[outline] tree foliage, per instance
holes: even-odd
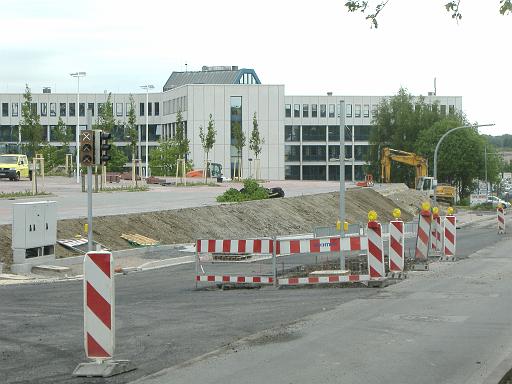
[[[378,22],[377,18],[380,13],[388,3],[390,0],[378,0],[373,2],[370,0],[357,0],[353,1],[347,1],[344,6],[347,7],[348,12],[360,12],[365,15],[365,19],[370,21],[372,28],[378,28]],[[462,19],[462,15],[460,6],[461,0],[453,0],[447,2],[444,6],[446,11],[450,13],[452,18],[458,21]],[[499,0],[499,13],[502,15],[512,13],[512,0]]]
[[[260,154],[261,154],[263,143],[264,145],[264,139],[260,135],[256,113],[257,112],[254,112],[253,119],[253,128],[251,132],[251,136],[249,142],[249,146],[250,150],[254,153],[256,159],[258,159]]]
[[[112,145],[110,151],[110,159],[108,162],[106,167],[108,172],[122,172],[126,163],[128,162],[128,158],[122,149],[113,144]]]
[[[43,128],[40,123],[39,115],[37,115],[37,111],[34,111],[31,106],[32,102],[32,98],[31,91],[27,83],[25,91],[23,96],[24,100],[22,107],[22,118],[20,121],[21,139],[25,144],[26,153],[28,157],[33,157],[37,151],[39,146],[43,140]]]
[[[213,147],[215,143],[216,139],[216,132],[213,121],[212,114],[209,115],[209,120],[206,133],[203,131],[203,127],[201,125],[199,135],[203,149],[205,153],[206,166],[208,170],[209,162],[209,153]],[[206,170],[204,176],[207,181],[208,175],[208,171]]]
[[[109,93],[106,102],[99,108],[98,113],[97,121],[93,128],[95,129],[99,129],[106,132],[113,132],[116,126],[116,122],[113,113],[113,106],[111,100],[111,93]]]
[[[186,159],[189,152],[189,140],[186,136],[185,131],[183,119],[181,110],[178,110],[176,118],[176,134],[174,140],[178,153],[178,158],[182,159]]]
[[[132,157],[132,161],[136,156],[136,152],[138,140],[138,133],[136,124],[135,103],[133,96],[130,94],[129,102],[130,100],[128,115],[128,119],[126,129],[126,137],[128,140],[131,151]]]
[[[177,160],[182,158],[182,149],[175,138],[160,141],[159,146],[151,150],[149,158],[150,158],[150,167],[154,176],[172,176],[176,175]],[[192,161],[186,161],[186,171],[192,170]]]

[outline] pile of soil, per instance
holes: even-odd
[[[230,239],[306,233],[313,232],[315,227],[335,225],[338,215],[339,193],[325,193],[280,199],[274,199],[154,212],[96,217],[93,221],[94,239],[112,250],[131,248],[128,242],[120,237],[122,233],[137,233],[159,241],[163,244],[193,243],[197,238],[210,239]],[[402,218],[405,222],[412,219],[410,206],[403,206],[400,199],[394,201],[369,188],[357,188],[346,191],[346,218],[351,223],[366,223],[369,210],[376,210],[382,223],[392,219],[392,210],[397,207],[403,210]],[[86,218],[62,220],[58,221],[57,238],[68,239],[82,233]],[[11,225],[1,225],[0,230],[0,261],[8,265],[12,262],[11,239]],[[58,257],[67,257],[71,253],[61,246],[57,246],[56,253]]]

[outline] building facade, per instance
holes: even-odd
[[[207,128],[210,113],[215,123],[216,142],[209,156],[210,160],[222,164],[224,176],[232,176],[239,155],[233,145],[232,128],[240,123],[248,142],[253,125],[253,116],[256,115],[259,130],[264,142],[260,158],[261,178],[273,180],[293,179],[302,180],[339,180],[339,149],[340,99],[345,101],[345,151],[347,160],[345,173],[347,180],[360,180],[364,178],[364,167],[373,114],[378,105],[386,96],[293,96],[285,95],[285,86],[261,84],[254,70],[235,67],[203,67],[203,71],[191,72],[173,72],[164,86],[162,92],[150,92],[146,106],[146,93],[133,93],[139,142],[137,156],[145,165],[146,121],[148,117],[148,137],[149,151],[159,145],[159,141],[174,137],[176,130],[176,116],[178,111],[182,112],[186,135],[190,141],[190,156],[195,168],[203,168],[204,156],[199,135],[200,127]],[[87,128],[86,109],[92,109],[94,120],[109,95],[105,93],[80,93],[80,106],[76,105],[76,93],[41,93],[33,92],[32,108],[39,116],[44,129],[44,140],[55,146],[61,145],[54,130],[60,117],[74,134],[78,118],[81,131]],[[0,94],[0,152],[14,152],[23,140],[19,134],[23,93],[10,94]],[[112,134],[115,144],[125,152],[131,163],[131,153],[124,126],[127,122],[130,105],[130,94],[111,94],[114,118],[119,122]],[[441,113],[447,114],[462,110],[462,97],[426,96],[426,103],[439,103]],[[254,155],[248,150],[248,143],[242,152],[243,175],[249,176],[253,173]],[[76,145],[72,140],[70,147],[73,152]]]

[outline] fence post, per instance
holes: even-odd
[[[277,256],[277,243],[276,236],[273,236],[273,244],[272,261],[273,267],[272,265],[273,273],[273,283],[274,287],[277,287],[277,264],[276,260]]]

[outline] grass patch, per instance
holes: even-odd
[[[238,202],[254,200],[259,200],[268,199],[269,194],[267,189],[259,185],[257,181],[250,179],[244,180],[244,187],[240,191],[234,188],[229,189],[221,195],[216,198],[217,202]]]
[[[35,195],[32,194],[32,191],[26,190],[25,191],[13,192],[3,193],[5,192],[0,192],[0,199],[9,199],[24,198],[28,198],[38,196],[47,196],[52,194],[45,192],[39,192]]]
[[[149,187],[145,185],[140,185],[142,186],[123,186],[107,187],[103,187],[103,188],[98,191],[100,192],[141,192],[148,191]]]
[[[206,183],[202,182],[187,182],[186,184],[182,183],[176,183],[175,186],[182,187],[187,187],[192,186],[190,187],[198,186],[202,186],[217,187],[219,186],[217,183],[213,182]]]

